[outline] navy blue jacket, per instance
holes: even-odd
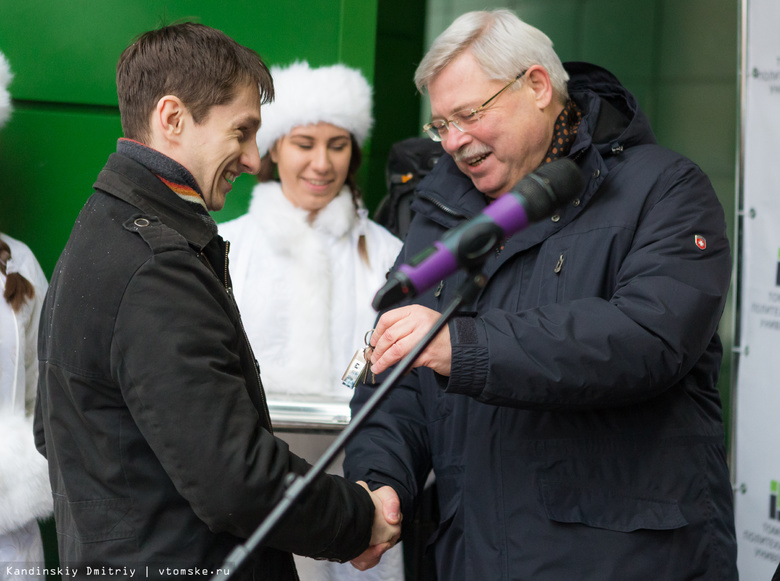
[[[431,468],[437,479],[441,521],[433,543],[440,580],[616,581],[637,580],[732,580],[737,578],[732,501],[717,380],[723,350],[716,332],[730,283],[731,257],[722,208],[706,175],[689,159],[657,145],[647,120],[631,94],[607,71],[584,63],[570,63],[569,92],[585,115],[569,155],[582,169],[586,183],[576,200],[551,217],[516,234],[484,265],[489,281],[475,301],[450,323],[453,368],[449,379],[419,367],[404,379],[348,447],[345,468],[349,478],[394,486],[408,515]],[[398,262],[406,262],[453,227],[482,211],[487,202],[446,155],[420,186],[415,215]],[[414,301],[439,311],[447,305],[466,275],[459,273]],[[372,386],[359,387],[351,404],[355,413],[372,393]]]

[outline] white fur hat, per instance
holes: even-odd
[[[257,134],[257,144],[262,158],[277,140],[298,126],[326,122],[348,130],[361,147],[373,124],[372,110],[372,94],[370,86],[360,71],[339,64],[317,68],[310,68],[307,62],[296,62],[285,68],[273,67],[269,70],[273,78],[275,98],[273,102],[262,106],[261,113],[262,124]]]
[[[13,77],[9,63],[2,53],[0,53],[0,127],[1,129],[10,116],[12,109],[10,101],[10,95],[7,88]]]

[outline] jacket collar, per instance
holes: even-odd
[[[199,206],[183,200],[178,196],[144,165],[120,153],[112,153],[100,174],[92,187],[120,199],[136,207],[145,213],[155,216],[163,223],[180,233],[194,247],[200,252],[217,234],[217,226],[212,217],[197,210]]]

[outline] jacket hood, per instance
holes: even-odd
[[[633,146],[657,143],[649,121],[640,108],[636,99],[618,80],[612,73],[598,66],[582,62],[568,62],[563,65],[570,76],[568,86],[570,97],[579,105],[583,112],[583,121],[578,132],[578,137],[572,149],[572,153],[592,142],[603,158]]]

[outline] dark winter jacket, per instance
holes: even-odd
[[[40,375],[36,443],[50,463],[61,563],[75,567],[133,567],[150,577],[169,577],[172,570],[192,575],[215,570],[237,544],[247,539],[282,496],[287,475],[305,473],[309,466],[273,435],[258,371],[233,298],[227,266],[227,249],[211,219],[177,196],[144,166],[125,155],[113,154],[95,184],[95,192],[82,210],[53,276],[43,310],[39,343]],[[277,527],[246,569],[248,579],[297,580],[290,552],[343,560],[358,556],[368,545],[375,508],[363,488],[332,476],[324,476]]]
[[[723,350],[716,331],[729,288],[731,261],[723,212],[708,179],[693,162],[656,144],[648,122],[633,98],[608,71],[582,63],[568,64],[570,94],[584,112],[570,155],[580,166],[587,182],[576,199],[551,217],[512,236],[484,265],[489,281],[476,300],[451,322],[452,370],[449,379],[419,367],[403,380],[347,449],[347,476],[395,488],[408,515],[431,467],[436,475],[441,521],[433,543],[440,581],[491,579],[521,581],[734,580],[736,553],[732,501],[717,380]],[[420,186],[415,215],[398,263],[407,262],[457,224],[483,211],[486,199],[446,155]],[[440,311],[447,306],[466,275],[459,273],[414,301]],[[353,399],[353,415],[373,391],[363,385]]]

